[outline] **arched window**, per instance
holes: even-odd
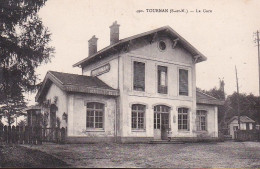
[[[207,111],[205,110],[197,110],[196,115],[196,121],[197,131],[206,131],[207,129],[207,124],[206,126],[207,122]]]
[[[103,123],[104,117],[103,119],[104,113],[104,104],[95,102],[91,102],[87,103],[87,109],[86,126],[88,128],[103,128],[103,125],[104,121]]]
[[[178,129],[181,130],[189,130],[189,124],[188,126],[189,117],[188,110],[190,109],[186,108],[178,108]]]
[[[145,111],[146,107],[145,105],[137,104],[133,104],[132,107],[132,129],[144,129],[145,115]]]
[[[170,107],[163,105],[156,105],[158,106],[154,106],[154,129],[161,129],[162,127],[167,128],[169,128],[169,117]]]

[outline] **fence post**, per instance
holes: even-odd
[[[20,129],[20,138],[21,144],[25,144],[25,126],[21,126]]]
[[[61,130],[61,143],[64,144],[65,142],[66,132],[64,127],[62,127]]]
[[[16,135],[16,142],[14,142],[19,144],[19,139],[20,141],[19,136],[20,136],[19,131],[19,126],[17,126],[15,127]]]
[[[46,130],[44,126],[42,129],[42,141],[46,141],[46,135],[45,137],[46,133]]]
[[[58,143],[59,142],[58,138],[58,134],[59,128],[57,127],[53,128],[55,129],[55,137],[54,135],[55,139],[54,137],[54,142]]]
[[[27,126],[25,126],[24,137],[24,143],[27,144],[29,143],[29,127]]]
[[[38,144],[36,145],[40,144],[41,141],[40,138],[41,133],[40,126],[35,126],[34,130],[35,132],[34,131],[35,137],[35,144]]]
[[[16,142],[16,132],[14,124],[11,128],[11,142],[14,143]]]
[[[8,143],[8,129],[6,125],[4,127],[4,142],[7,143]]]
[[[3,140],[3,133],[4,135],[3,130],[4,130],[3,125],[0,125],[0,142],[4,141]]]
[[[12,142],[11,135],[12,137],[12,133],[11,126],[8,126],[8,131],[7,129],[8,133],[8,137],[7,141],[8,139],[7,143],[11,143]]]
[[[37,144],[42,144],[42,127],[40,126],[38,126],[37,137]]]
[[[22,126],[18,126],[18,131],[19,135],[18,133],[19,137],[19,142],[18,140],[19,144],[23,144],[23,127]]]

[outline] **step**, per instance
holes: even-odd
[[[149,141],[149,144],[186,144],[184,142],[175,140],[153,140]]]

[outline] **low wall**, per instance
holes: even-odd
[[[260,130],[238,130],[234,132],[235,136],[235,140],[238,141],[260,141]]]

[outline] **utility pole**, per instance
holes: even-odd
[[[259,31],[257,30],[255,34],[256,34],[256,37],[255,42],[257,43],[258,51],[258,62],[259,76],[259,97],[260,95],[260,52],[259,48],[260,50],[259,44],[260,40],[259,39]]]
[[[238,119],[238,128],[240,131],[240,110],[239,95],[239,87],[238,82],[237,69],[235,65],[236,80],[237,90],[237,96],[238,94],[237,99],[237,105]]]

